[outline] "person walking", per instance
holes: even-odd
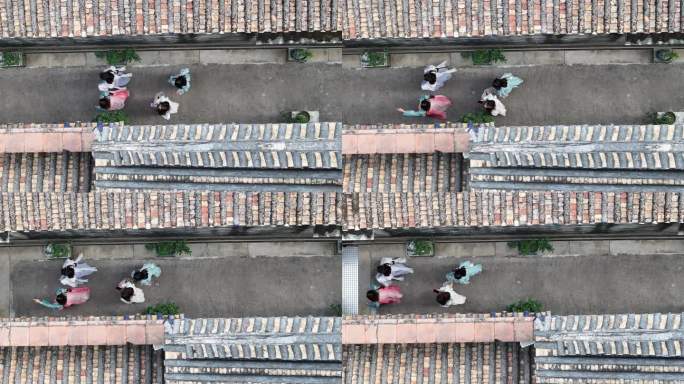
[[[447,307],[451,306],[464,304],[466,301],[466,297],[459,294],[454,291],[452,283],[446,281],[441,288],[432,290],[437,294],[436,301],[443,307]]]
[[[385,257],[381,259],[380,264],[377,268],[376,280],[383,286],[386,287],[390,285],[392,280],[404,281],[404,275],[413,273],[413,269],[406,266],[406,258],[395,258]]]
[[[170,119],[171,115],[177,113],[178,111],[179,104],[170,100],[163,92],[159,92],[155,97],[152,103],[151,102],[151,107],[156,109],[157,113],[165,119],[168,120]]]
[[[131,273],[131,276],[135,282],[138,282],[142,285],[150,286],[154,278],[158,278],[161,274],[161,268],[153,263],[145,263],[141,268],[136,270]]]
[[[101,92],[98,108],[103,110],[108,111],[120,110],[124,108],[126,99],[130,96],[129,91],[125,88],[120,89],[112,90],[105,92]]]
[[[446,117],[446,110],[450,107],[452,103],[450,99],[443,95],[424,95],[419,100],[419,110],[405,110],[401,108],[397,108],[397,110],[407,117],[432,117],[444,120]]]
[[[84,278],[97,271],[97,268],[89,265],[83,261],[83,253],[80,252],[76,260],[68,258],[64,261],[61,271],[60,284],[75,288],[81,284],[87,283],[89,280]]]
[[[506,109],[504,105],[496,95],[496,89],[493,87],[488,87],[483,93],[479,102],[479,103],[483,105],[484,111],[492,116],[506,116]]]
[[[124,303],[129,304],[136,304],[145,302],[144,292],[139,288],[135,286],[135,284],[128,279],[124,279],[117,285],[116,289],[120,291],[120,298]]]
[[[379,304],[388,304],[399,303],[403,296],[401,292],[399,287],[395,285],[390,285],[390,286],[369,290],[367,292],[367,297],[371,302]]]
[[[109,92],[107,91],[123,88],[125,88],[130,81],[132,76],[132,74],[125,72],[126,68],[125,66],[110,66],[101,72],[99,76],[101,80],[98,85],[98,89],[103,92]]]
[[[517,77],[510,73],[506,73],[493,80],[493,87],[496,91],[496,95],[500,98],[506,98],[514,88],[515,89],[523,83],[523,81],[521,78]]]
[[[191,86],[190,84],[191,78],[190,72],[188,68],[184,68],[176,75],[170,76],[168,81],[172,85],[177,88],[176,92],[179,96],[189,91]]]
[[[452,271],[446,274],[446,278],[448,282],[461,284],[465,285],[469,283],[470,278],[478,274],[483,270],[481,264],[474,264],[469,261],[465,261],[461,263],[460,262],[459,266]]]
[[[445,85],[446,81],[452,77],[452,74],[457,70],[453,68],[451,69],[446,68],[446,60],[436,66],[434,65],[429,65],[425,67],[424,72],[424,79],[421,84],[421,89],[424,90],[434,92],[441,88]]]
[[[88,301],[90,297],[90,287],[80,287],[76,288],[58,288],[56,291],[56,297],[54,303],[46,299],[39,299],[35,298],[34,302],[51,309],[61,310],[76,305],[82,304]]]

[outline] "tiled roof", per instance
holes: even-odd
[[[466,314],[397,315],[347,316],[343,318],[342,329],[343,335],[342,344],[413,344],[485,342],[503,341],[508,342],[528,342],[533,340],[533,316],[526,316],[522,313]]]
[[[362,0],[209,0],[203,1],[181,0],[120,0],[114,1],[96,0],[40,2],[35,0],[18,1],[0,0],[0,38],[31,38],[84,37],[195,34],[309,32],[338,32],[344,40],[439,38],[550,35],[681,32],[681,3],[675,0],[642,2],[621,0],[609,1],[570,0],[553,2],[549,0],[530,1],[436,0],[421,1],[411,0],[380,1]]]
[[[97,131],[97,138],[93,146],[95,162],[96,189],[119,190],[133,189],[138,190],[154,189],[252,191],[340,191],[342,126],[338,123],[311,123],[307,124],[238,124],[150,126],[110,126]]]
[[[334,193],[208,192],[150,192],[112,193],[92,192],[88,193],[20,193],[0,195],[0,204],[2,211],[0,218],[0,231],[58,231],[76,229],[93,230],[199,228],[245,226],[295,226],[334,225],[338,224],[337,209],[338,194]]]
[[[62,153],[8,153],[0,154],[0,191],[5,192],[87,192],[91,190],[92,157],[90,152],[64,152]]]
[[[344,345],[344,383],[353,384],[375,383],[379,384],[410,383],[432,383],[437,384],[458,383],[462,384],[481,383],[533,383],[533,355],[532,348],[521,348],[519,343],[497,343],[453,343]]]
[[[603,383],[684,382],[684,360],[682,350],[684,346],[683,319],[684,314],[657,314],[594,315],[568,316],[548,316],[539,318],[535,325],[536,375],[539,383],[572,383],[580,381],[587,383],[599,382]]]
[[[154,351],[151,345],[120,345],[116,346],[74,346],[52,347],[8,347],[0,348],[0,384],[9,384],[26,383],[37,384],[65,383],[122,384],[136,383],[153,384],[163,384],[163,365],[161,351]]]
[[[642,126],[586,126],[502,127],[489,127],[481,129],[472,144],[468,156],[470,160],[470,185],[472,189],[581,190],[646,191],[682,191],[684,183],[684,125]]]
[[[376,154],[399,154],[449,152],[467,152],[471,135],[466,131],[467,124],[447,122],[448,123],[420,124],[386,124],[364,125],[345,125],[342,137],[342,151],[344,155],[365,154],[369,155]]]
[[[624,193],[604,192],[536,192],[487,190],[464,193],[362,193],[345,194],[340,204],[340,209],[343,229],[350,230],[392,228],[480,227],[497,226],[517,226],[563,224],[573,225],[607,223],[663,223],[684,222],[684,192],[662,192]]]
[[[338,11],[338,0],[209,0],[203,1],[181,0],[161,0],[157,1],[139,0],[119,0],[115,1],[97,0],[84,0],[77,2],[63,0],[44,2],[33,0],[20,1],[0,0],[0,38],[7,38],[127,36],[165,34],[250,33],[279,32],[339,32]]]
[[[272,317],[264,318],[176,319],[167,330],[165,348],[165,377],[167,383],[205,382],[296,383],[340,383],[342,362],[340,318],[328,317]]]
[[[343,189],[344,193],[357,192],[365,193],[376,192],[455,192],[460,191],[463,165],[463,156],[459,153],[440,153],[429,154],[349,155],[344,156]]]
[[[35,123],[19,124],[0,124],[0,152],[9,153],[22,153],[61,152],[65,151],[74,152],[89,152],[91,148],[91,144],[94,138],[92,131],[96,127],[96,123],[89,123],[78,122],[74,123],[52,124],[39,124]],[[2,8],[0,8],[0,19],[2,16]]]
[[[164,332],[163,321],[147,316],[137,315],[131,318],[118,316],[88,317],[53,317],[43,318],[33,317],[27,318],[23,317],[4,319],[0,319],[0,347],[44,346],[59,347],[68,345],[75,346],[121,345],[132,344],[138,345],[159,344],[163,342]]]
[[[344,7],[343,36],[344,40],[371,39],[446,38],[501,36],[634,33],[680,32],[682,28],[681,15],[681,3],[675,0],[655,1],[628,1],[622,0],[610,1],[570,0],[562,1],[540,0],[497,1],[473,0],[431,0],[423,1],[413,0],[393,1],[349,0],[342,3]]]
[[[546,225],[586,225],[606,223],[669,223],[684,222],[684,201],[682,193],[648,192],[638,193],[590,192],[526,192],[489,190],[464,193],[355,193],[351,194],[292,192],[288,193],[254,192],[122,192],[58,193],[4,193],[0,195],[0,231],[56,231],[76,229],[87,230],[152,229],[230,227],[341,225],[344,230],[399,228],[482,227]]]

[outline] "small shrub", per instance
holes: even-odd
[[[655,125],[670,125],[674,124],[676,120],[676,116],[673,112],[669,111],[662,114],[662,115],[658,116],[658,113],[652,113],[651,115],[651,119]]]
[[[165,316],[172,315],[176,315],[180,314],[180,310],[178,305],[172,302],[165,303],[160,303],[154,306],[148,306],[146,309],[146,313],[152,315],[157,314],[161,314]]]
[[[474,113],[467,113],[462,116],[461,121],[464,123],[482,124],[486,123],[490,123],[494,121],[494,117],[481,111]]]
[[[2,52],[2,65],[5,66],[16,66],[21,64],[22,60],[22,56],[21,52],[11,51],[9,52]]]
[[[342,308],[341,304],[334,303],[336,304],[332,304],[329,306],[330,312],[331,312],[333,316],[340,317],[342,316]]]
[[[104,123],[112,123],[123,122],[124,124],[128,124],[130,120],[128,115],[122,111],[105,111],[97,114],[93,120],[93,122]]]
[[[188,246],[185,240],[180,240],[176,241],[168,241],[156,243],[148,244],[144,245],[146,249],[156,252],[157,256],[162,257],[167,257],[186,254],[189,255],[191,254],[191,250]]]
[[[71,256],[71,245],[68,243],[48,243],[45,248],[45,252],[47,257],[52,258],[67,258]]]
[[[369,67],[378,67],[387,65],[387,61],[388,55],[386,50],[382,51],[366,51],[362,54],[361,59],[362,63]]]
[[[310,50],[302,48],[298,48],[296,49],[292,49],[290,52],[290,58],[295,61],[298,62],[302,63],[307,62],[312,56],[313,58],[313,54]]]
[[[529,298],[526,300],[521,300],[517,302],[510,304],[507,308],[507,312],[519,312],[540,313],[543,309],[543,305],[539,301]]]
[[[520,255],[533,255],[542,252],[549,251],[553,251],[553,247],[550,243],[548,239],[544,238],[539,239],[531,239],[512,241],[507,244],[511,248],[517,248]]]
[[[409,252],[416,256],[421,256],[432,255],[434,246],[432,240],[414,240],[409,242],[408,246]]]
[[[135,50],[131,48],[125,48],[127,49],[115,50],[103,51],[99,51],[95,53],[96,57],[104,59],[110,65],[124,65],[133,62],[140,62],[141,59]]]
[[[286,111],[282,113],[282,116],[283,120],[287,123],[294,123],[305,124],[309,122],[311,118],[310,114],[306,111],[300,111],[293,117],[291,112]]]
[[[461,53],[462,57],[471,59],[474,65],[489,65],[495,63],[502,62],[506,62],[506,58],[501,49],[480,49],[474,51]]]

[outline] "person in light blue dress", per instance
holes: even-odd
[[[496,90],[496,95],[500,98],[505,98],[509,95],[512,90],[516,88],[523,83],[523,80],[515,76],[510,73],[506,73],[501,76],[497,78],[493,81],[493,86]]]
[[[188,68],[182,68],[179,74],[170,76],[168,81],[172,85],[177,88],[177,94],[181,95],[189,91],[191,86],[190,81],[191,83],[191,77],[190,72]]]
[[[161,268],[153,263],[146,263],[139,269],[133,271],[131,275],[134,280],[142,285],[150,286],[154,278],[158,278],[161,274]]]
[[[461,263],[460,262],[459,266],[452,271],[446,274],[446,278],[448,282],[455,283],[464,284],[469,284],[470,278],[478,274],[482,271],[482,266],[479,264],[474,264],[469,261],[465,261]]]

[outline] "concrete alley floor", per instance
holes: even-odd
[[[641,313],[656,312],[684,312],[684,302],[681,294],[684,284],[681,276],[684,271],[684,240],[640,241],[613,241],[553,242],[556,251],[544,257],[534,256],[518,256],[506,247],[506,243],[437,243],[435,257],[413,257],[407,262],[415,271],[402,282],[397,282],[404,296],[401,303],[382,306],[379,313],[440,313],[444,312],[483,313],[505,310],[507,305],[522,299],[533,298],[543,303],[544,309],[556,314]],[[442,308],[436,301],[432,289],[440,287],[448,271],[464,259],[483,265],[483,272],[471,279],[470,285],[455,285],[455,291],[467,297],[465,305]],[[374,282],[375,269],[381,257],[402,255],[403,244],[379,245],[361,247],[360,311],[368,311],[365,295],[369,283]]]
[[[404,118],[394,109],[401,107],[408,109],[415,108],[420,94],[421,68],[399,68],[364,70],[347,68],[337,64],[286,64],[228,65],[215,64],[211,65],[191,65],[192,90],[183,96],[177,96],[166,80],[169,75],[176,72],[181,66],[155,67],[128,66],[134,77],[129,87],[131,94],[125,110],[134,123],[155,124],[169,124],[150,109],[149,104],[157,92],[164,91],[180,104],[180,112],[172,117],[170,123],[281,122],[281,111],[300,109],[319,110],[323,121],[342,121],[348,123],[432,122],[432,119]],[[497,125],[609,123],[635,124],[648,122],[646,114],[653,111],[682,110],[684,106],[684,95],[681,91],[681,80],[684,76],[684,65],[624,65],[576,66],[552,65],[506,68],[461,68],[439,93],[449,96],[455,102],[448,114],[449,121],[458,121],[464,113],[479,110],[478,98],[495,76],[512,71],[526,82],[505,100],[509,116],[497,119]],[[28,68],[0,70],[0,122],[58,122],[89,121],[96,115],[98,69],[90,68]]]
[[[90,302],[58,312],[46,309],[32,302],[33,298],[54,297],[54,290],[59,287],[59,277],[62,261],[40,261],[40,247],[2,248],[0,259],[10,259],[9,275],[4,277],[9,279],[11,297],[10,310],[15,316],[80,315],[107,315],[144,313],[146,306],[169,301],[177,303],[185,315],[193,317],[220,316],[224,317],[302,315],[333,315],[329,305],[341,303],[341,272],[335,243],[310,243],[298,246],[299,243],[214,243],[208,244],[193,244],[193,258],[157,258],[140,245],[92,246],[83,248],[86,262],[99,268],[87,284],[92,290]],[[145,304],[128,305],[121,302],[115,287],[117,282],[147,261],[155,262],[162,268],[162,276],[150,287],[143,287],[146,300]]]

